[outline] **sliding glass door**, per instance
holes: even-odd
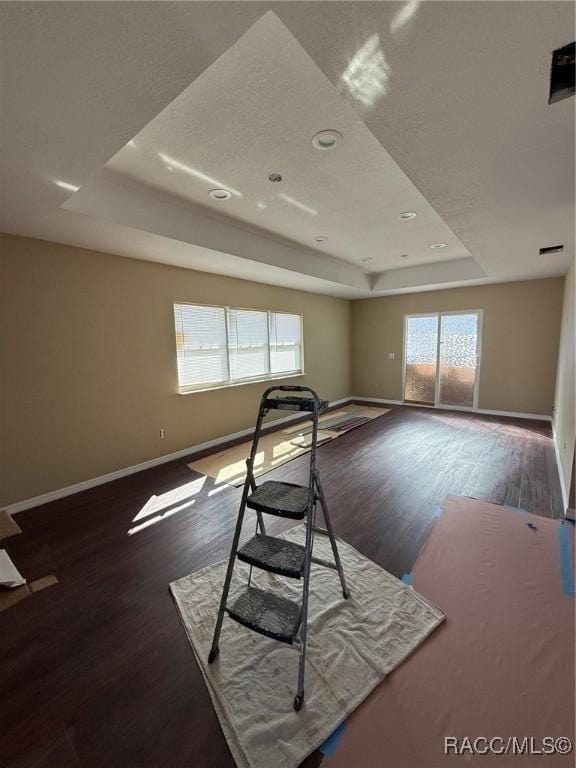
[[[404,398],[405,402],[429,405],[443,405],[461,408],[477,408],[477,398],[482,311],[473,311],[462,313],[444,313],[425,315],[407,316],[405,320],[405,341]]]
[[[439,350],[440,362],[439,369],[438,404],[447,405],[471,408],[475,406],[475,394],[479,360],[478,353],[479,321],[479,312],[462,314],[448,314],[440,316],[440,341]]]
[[[438,315],[429,316],[410,316],[406,318],[405,343],[405,366],[404,401],[429,405],[435,405],[435,399],[437,372],[438,338]]]

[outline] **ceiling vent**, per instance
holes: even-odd
[[[575,49],[576,43],[574,42],[554,51],[552,55],[552,59],[550,85],[549,104],[554,103],[574,95],[575,91]]]
[[[556,253],[563,252],[564,248],[564,245],[556,245],[552,246],[540,248],[539,253],[541,255],[547,255]]]

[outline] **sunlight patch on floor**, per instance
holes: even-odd
[[[137,532],[190,507],[196,502],[195,498],[202,490],[207,479],[205,476],[195,480],[159,495],[152,495],[134,518],[132,522],[143,520],[145,521],[128,530],[128,535],[132,535]]]
[[[146,520],[142,523],[128,530],[127,534],[130,536],[173,515],[183,510],[191,507],[195,502],[194,498],[181,505],[171,509],[163,513],[150,518]]]

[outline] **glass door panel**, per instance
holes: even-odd
[[[439,385],[438,404],[465,407],[474,407],[476,376],[477,378],[478,354],[479,313],[441,314],[440,331],[440,362],[438,378]]]
[[[408,402],[421,403],[429,405],[435,405],[436,378],[437,374],[438,335],[438,315],[429,316],[414,316],[406,318],[405,348],[405,367],[404,400]]]

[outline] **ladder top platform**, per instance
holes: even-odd
[[[314,412],[315,408],[315,398],[291,396],[281,396],[279,397],[267,397],[264,401],[263,405],[266,410],[282,410],[295,411]],[[324,412],[328,407],[329,401],[323,400],[319,400],[319,413]]]

